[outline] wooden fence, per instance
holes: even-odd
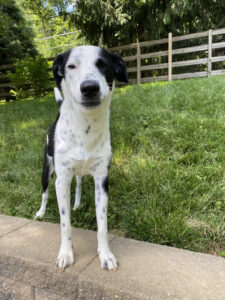
[[[134,49],[136,53],[132,55],[123,56],[124,61],[128,62],[135,61],[137,66],[127,68],[128,73],[136,73],[136,79],[129,79],[130,83],[138,83],[165,80],[169,80],[169,81],[178,79],[200,77],[205,77],[215,75],[225,74],[225,69],[213,70],[212,64],[216,62],[225,62],[225,56],[217,56],[213,57],[212,52],[213,50],[218,49],[225,48],[225,42],[220,42],[212,43],[212,37],[215,36],[225,34],[225,29],[213,30],[211,30],[198,33],[172,37],[172,33],[168,33],[168,38],[157,40],[133,43],[133,44],[109,48],[110,51],[124,51]],[[204,37],[208,37],[208,43],[203,45],[173,49],[174,44],[181,41],[197,39]],[[193,53],[196,52],[205,52],[205,57],[196,59],[177,61],[173,61],[173,56],[181,54]],[[187,73],[174,74],[174,68],[181,67],[192,66],[194,65],[204,65],[204,71]],[[154,70],[158,70],[161,69],[167,69],[167,75],[146,77],[142,75],[143,71]],[[142,48],[146,47],[150,48],[152,46],[161,45],[166,44],[168,49],[163,51],[151,52],[142,54]],[[164,63],[151,64],[151,58],[167,57],[168,62]],[[142,60],[148,60],[149,64],[142,65]]]
[[[129,83],[140,83],[167,80],[173,80],[198,77],[205,77],[215,75],[225,74],[225,64],[218,66],[222,69],[215,69],[213,66],[214,63],[225,62],[225,41],[219,42],[213,42],[213,38],[220,37],[225,34],[225,28],[223,29],[206,31],[198,33],[173,37],[171,32],[168,34],[168,38],[157,40],[133,43],[133,44],[108,48],[108,50],[121,53],[124,60],[127,64]],[[6,71],[13,68],[13,65],[0,65],[0,99],[9,96],[9,91],[11,86],[11,83],[7,81]],[[178,48],[179,42],[186,41],[190,42],[199,39],[205,39],[205,41],[199,45]],[[201,71],[193,72],[185,72],[185,67],[196,66],[201,65]],[[164,46],[164,49],[159,51],[151,51],[151,48]],[[195,59],[186,59],[188,53],[194,55]],[[218,49],[224,49],[220,55],[214,55]],[[186,54],[185,60],[179,60],[179,56]],[[176,74],[176,69],[180,67],[183,71]],[[167,61],[163,63],[159,63],[163,59]],[[159,71],[163,71],[163,75],[159,75]],[[151,76],[146,75],[150,70]],[[47,60],[53,61],[54,57]],[[155,60],[157,63],[151,63]]]

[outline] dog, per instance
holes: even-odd
[[[60,215],[61,239],[61,244],[57,261],[57,265],[61,270],[74,263],[74,257],[72,243],[70,215],[70,189],[72,178],[76,175],[76,195],[73,209],[77,208],[80,203],[82,177],[87,174],[94,176],[95,188],[95,200],[98,231],[97,235],[98,245],[98,254],[102,269],[116,270],[118,265],[117,260],[109,248],[107,232],[108,175],[112,154],[109,126],[110,108],[111,100],[116,81],[128,83],[128,77],[125,63],[119,55],[96,46],[80,46],[55,57],[53,65],[53,74],[58,88],[54,90],[56,100],[60,107],[60,112],[56,120],[50,127],[47,133],[42,181],[43,190],[41,207],[34,218],[43,218],[48,200],[48,184],[54,172],[56,173],[55,187]],[[63,98],[59,90],[62,89]]]

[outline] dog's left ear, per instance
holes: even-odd
[[[128,83],[128,77],[127,72],[126,65],[124,61],[120,56],[119,54],[110,52],[112,53],[110,53],[112,59],[113,65],[114,76],[117,81]]]

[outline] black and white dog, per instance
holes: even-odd
[[[114,271],[117,267],[117,260],[110,250],[107,235],[107,213],[108,191],[108,173],[112,154],[111,147],[109,127],[110,105],[115,80],[128,82],[126,67],[124,62],[118,54],[108,52],[105,49],[93,46],[80,46],[57,56],[54,61],[53,68],[54,78],[58,87],[62,89],[63,95],[63,100],[58,89],[55,87],[55,96],[57,101],[60,105],[60,113],[57,119],[51,126],[48,131],[45,149],[45,158],[42,179],[43,191],[41,208],[36,214],[36,218],[42,218],[45,212],[48,199],[48,185],[50,179],[55,170],[57,178],[55,183],[58,205],[60,214],[61,234],[61,245],[57,261],[57,266],[62,269],[75,262],[72,248],[70,214],[70,187],[73,176],[76,175],[77,186],[76,187],[76,197],[74,209],[78,208],[80,201],[82,176],[89,174],[94,177],[95,187],[95,199],[98,230],[98,253],[102,268]]]

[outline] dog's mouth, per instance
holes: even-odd
[[[86,107],[91,107],[89,108],[94,107],[95,107],[99,106],[101,102],[99,101],[89,101],[87,102],[82,102],[81,104]]]
[[[82,97],[82,101],[81,104],[86,107],[90,108],[92,107],[96,107],[100,105],[101,104],[100,97],[95,97],[91,98],[87,97]]]

